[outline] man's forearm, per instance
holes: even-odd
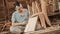
[[[28,23],[24,22],[21,22],[23,23],[12,23],[13,26],[22,25],[26,25]]]

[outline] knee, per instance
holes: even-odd
[[[19,28],[11,26],[10,28],[10,32],[13,33],[21,33],[21,30]]]

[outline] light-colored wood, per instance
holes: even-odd
[[[36,7],[34,7],[38,10],[36,10],[38,13],[42,11],[41,10],[39,4],[38,5],[37,1],[35,1]]]
[[[37,22],[38,16],[31,18],[29,18],[28,24],[27,24],[24,32],[36,31],[35,30],[35,29]]]
[[[38,12],[40,13],[36,13],[31,16],[31,17],[38,16],[40,14],[42,14],[42,12]]]
[[[44,14],[45,19],[48,25],[51,26],[51,24],[50,20],[49,20],[47,15]]]
[[[41,22],[41,26],[44,28],[46,28],[45,19],[43,14],[40,14],[39,17]]]
[[[29,11],[29,16],[31,16],[33,14],[32,9],[32,7],[28,4],[27,3],[28,13]]]
[[[36,6],[37,11],[38,9],[39,16],[38,14],[41,24],[41,26],[44,28],[46,28],[45,19],[43,13],[42,14],[40,7],[39,9],[39,5],[35,0]]]
[[[46,8],[47,4],[45,0],[40,0],[41,4],[42,11],[44,15],[46,21],[49,26],[51,26],[51,23],[47,15],[47,9]]]
[[[32,9],[34,15],[35,13],[35,4],[36,3],[32,2]]]

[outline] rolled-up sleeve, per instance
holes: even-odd
[[[15,14],[13,12],[11,20],[13,22],[15,22]]]

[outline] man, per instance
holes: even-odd
[[[18,34],[20,34],[23,29],[24,31],[25,26],[27,23],[28,18],[29,16],[28,17],[29,14],[27,10],[28,9],[23,9],[22,4],[18,2],[15,2],[14,5],[16,11],[12,14],[12,20],[11,18],[12,22],[12,26],[10,28],[10,32]]]

